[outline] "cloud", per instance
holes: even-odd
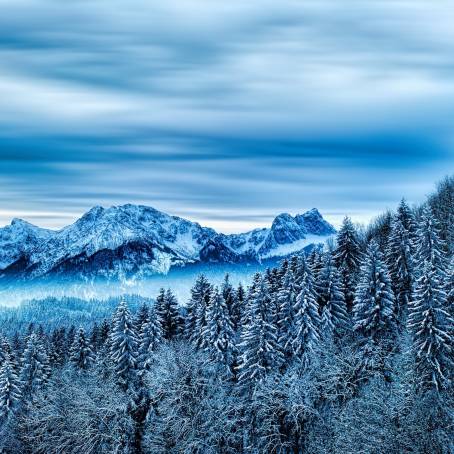
[[[59,225],[69,216],[100,203],[143,202],[179,214],[192,215],[206,223],[215,222],[226,228],[252,226],[260,218],[264,222],[279,211],[298,211],[317,206],[337,219],[344,211],[364,218],[396,202],[403,195],[418,201],[448,168],[452,158],[452,117],[454,113],[454,67],[451,57],[454,51],[454,11],[449,2],[397,1],[259,1],[229,2],[193,0],[110,2],[103,0],[60,2],[53,0],[5,0],[0,3],[0,186],[4,213],[21,206],[24,213],[63,213],[59,218],[46,215],[47,225]],[[0,213],[0,224],[9,217]]]

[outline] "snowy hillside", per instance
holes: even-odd
[[[45,230],[21,220],[14,220],[10,225],[0,229],[0,276],[6,280],[10,278],[31,279],[45,276],[64,275],[84,277],[129,278],[138,278],[155,274],[166,274],[172,266],[182,266],[192,263],[257,263],[264,259],[289,255],[311,245],[325,242],[336,230],[322,218],[318,210],[313,209],[301,215],[281,214],[275,218],[270,228],[258,229],[246,233],[226,235],[179,217],[169,215],[150,207],[127,204],[106,209],[98,206],[93,208],[74,223],[58,231]]]

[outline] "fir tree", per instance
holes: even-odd
[[[278,344],[286,359],[289,360],[293,355],[294,316],[294,310],[297,296],[299,292],[299,288],[296,283],[295,276],[288,266],[286,271],[282,278],[282,285],[278,294],[277,299],[279,306],[277,321],[278,332],[277,337]]]
[[[50,377],[51,371],[48,356],[41,338],[37,334],[33,333],[28,338],[22,357],[22,366],[20,374],[20,380],[23,385],[23,391],[24,395],[30,395],[45,385]]]
[[[53,367],[58,367],[62,366],[65,362],[66,358],[65,344],[66,336],[66,331],[64,327],[53,330],[50,341],[49,359],[50,363]]]
[[[276,327],[272,321],[273,314],[270,314],[270,304],[267,286],[265,281],[258,272],[254,277],[250,293],[248,297],[246,322],[243,326],[239,346],[241,354],[238,367],[239,371],[239,380],[243,385],[252,384],[253,382],[262,380],[268,372],[282,363],[281,355],[277,346]]]
[[[391,232],[386,252],[386,260],[389,266],[389,270],[396,296],[396,309],[398,320],[405,313],[411,296],[413,281],[413,244],[410,232],[405,227],[400,217],[397,214],[393,219],[391,226]],[[407,219],[406,222],[411,225],[411,221]]]
[[[139,334],[140,343],[139,348],[139,367],[142,369],[149,369],[150,365],[150,354],[156,350],[159,345],[163,342],[162,322],[156,312],[154,307],[149,312],[147,321],[145,319]]]
[[[294,312],[294,326],[293,339],[292,343],[294,354],[298,356],[304,366],[308,365],[317,342],[320,340],[320,316],[318,311],[317,296],[315,289],[312,272],[305,259],[302,255],[298,268],[299,280],[299,292],[296,298],[293,310]]]
[[[149,319],[149,313],[150,309],[148,305],[144,302],[139,308],[135,317],[134,323],[138,332],[140,333],[145,323],[148,323]]]
[[[138,349],[138,338],[131,314],[127,306],[126,302],[122,301],[118,306],[114,314],[112,322],[112,329],[109,336],[110,346],[110,355],[113,362],[116,375],[120,385],[127,390],[131,384],[135,383],[136,376]]]
[[[197,277],[197,279],[191,291],[191,298],[187,307],[187,314],[185,322],[185,333],[187,338],[197,347],[204,347],[204,340],[202,334],[206,326],[206,316],[207,308],[209,304],[212,290],[212,286],[203,274]]]
[[[346,217],[337,235],[337,246],[334,252],[334,258],[342,277],[342,282],[345,294],[345,298],[348,310],[351,311],[354,297],[354,293],[357,277],[362,256],[361,247],[356,230],[350,218]]]
[[[14,410],[16,406],[20,403],[22,397],[21,386],[15,367],[11,358],[6,358],[0,367],[0,426]]]
[[[329,336],[333,335],[337,337],[341,336],[349,330],[349,317],[347,311],[344,292],[342,286],[342,280],[340,274],[335,265],[331,255],[327,254],[324,265],[320,273],[318,289],[319,301],[319,305],[321,309],[321,332],[323,336]]]
[[[205,350],[218,362],[225,365],[230,375],[232,372],[232,366],[234,362],[235,347],[234,340],[234,330],[233,325],[227,304],[224,298],[217,288],[212,290],[210,302],[207,311],[207,324],[202,335],[205,339]]]
[[[378,245],[373,239],[369,244],[366,252],[363,265],[361,267],[360,277],[355,295],[353,311],[354,323],[354,330],[361,334],[365,338],[370,338],[377,343],[381,340],[391,338],[396,334],[396,330],[395,299],[388,270]]]
[[[239,326],[241,319],[241,309],[240,304],[238,300],[237,295],[235,290],[230,282],[228,274],[226,274],[221,289],[221,293],[229,312],[230,317],[234,331],[236,332]]]
[[[440,238],[440,231],[438,223],[434,217],[430,208],[426,204],[423,209],[420,221],[418,225],[416,258],[417,263],[424,267],[426,262],[435,269],[436,273],[440,275],[440,278],[444,278],[447,264],[444,252],[445,243]]]
[[[70,354],[69,358],[74,367],[82,370],[86,370],[93,364],[94,360],[94,355],[90,343],[86,337],[84,329],[80,327],[76,334],[72,345],[70,350]]]
[[[415,285],[413,300],[409,306],[408,326],[413,336],[413,346],[412,350],[414,355],[418,387],[422,390],[434,389],[438,391],[447,386],[452,379],[453,363],[453,332],[454,321],[445,288],[446,284],[450,280],[445,268],[446,261],[442,250],[443,244],[439,237],[438,226],[429,208],[424,206],[418,231],[418,248],[417,252],[418,264],[418,278]]]
[[[180,334],[183,327],[183,320],[179,312],[178,303],[176,298],[169,288],[167,291],[161,289],[156,301],[155,308],[155,312],[162,325],[163,338],[166,340],[171,340],[176,338]]]

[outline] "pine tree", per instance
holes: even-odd
[[[411,296],[413,281],[413,272],[414,250],[411,234],[405,227],[400,217],[397,214],[393,219],[391,226],[391,232],[386,252],[386,260],[389,266],[389,270],[396,296],[396,306],[397,316],[400,320],[402,314],[405,314]]]
[[[345,298],[348,310],[351,311],[354,297],[354,293],[358,272],[362,257],[361,247],[356,230],[350,218],[345,217],[337,236],[337,246],[334,252],[334,259],[342,277],[342,282],[345,294]]]
[[[28,337],[22,358],[22,366],[20,374],[20,380],[23,385],[23,391],[24,395],[28,396],[44,386],[47,382],[50,376],[51,372],[48,356],[41,338],[39,338],[37,334],[33,333]]]
[[[298,267],[299,283],[299,292],[296,298],[293,310],[294,312],[294,329],[292,345],[295,354],[301,361],[304,366],[308,366],[316,344],[320,339],[320,316],[318,311],[317,296],[315,289],[312,271],[305,260],[304,256],[302,256]]]
[[[234,335],[234,330],[233,325],[227,304],[224,298],[216,287],[211,293],[211,297],[207,312],[207,324],[203,332],[203,336],[205,339],[205,350],[218,362],[225,365],[229,374],[232,374],[232,367],[234,363],[235,348]]]
[[[400,203],[398,207],[396,216],[401,223],[406,232],[408,232],[408,235],[413,247],[415,246],[415,243],[417,231],[417,226],[414,214],[413,213],[407,204],[404,198],[402,198]]]
[[[148,369],[150,366],[150,354],[156,350],[159,345],[163,342],[162,322],[159,318],[154,308],[149,311],[148,320],[145,320],[139,333],[140,344],[139,347],[139,365],[140,369]]]
[[[418,264],[418,277],[416,282],[412,301],[409,306],[408,326],[413,335],[413,343],[412,350],[414,355],[418,386],[420,390],[434,389],[438,391],[447,386],[452,379],[454,346],[453,345],[453,331],[454,321],[445,288],[446,282],[450,280],[445,268],[446,260],[442,252],[443,244],[439,237],[438,226],[429,208],[424,207],[418,230],[418,248],[417,252]]]
[[[66,337],[66,331],[64,327],[55,330],[52,333],[50,341],[49,360],[52,367],[61,367],[65,363],[66,359],[65,343]]]
[[[16,372],[16,368],[13,363],[12,359],[7,357],[2,363],[0,367],[0,426],[14,410],[21,400],[22,396],[21,385]]]
[[[197,279],[191,291],[191,298],[187,307],[187,314],[185,322],[185,336],[197,347],[204,347],[204,340],[202,334],[206,326],[206,316],[207,308],[209,304],[212,290],[212,286],[203,274],[197,277]]]
[[[169,288],[167,291],[161,289],[156,301],[155,308],[155,312],[162,325],[163,338],[166,340],[171,340],[177,338],[180,334],[183,327],[183,320],[179,312],[178,303],[176,298]]]
[[[373,239],[369,244],[367,248],[363,264],[361,267],[360,277],[355,295],[353,311],[354,323],[354,330],[361,334],[365,338],[369,338],[377,343],[384,339],[390,339],[397,334],[397,327],[395,311],[395,299],[388,270],[378,245]]]
[[[149,321],[149,313],[150,309],[148,305],[144,302],[139,308],[135,317],[134,323],[139,334],[143,327],[143,325]]]
[[[427,260],[423,266],[415,286],[414,298],[409,307],[408,326],[413,336],[413,352],[415,357],[417,380],[420,389],[433,389],[440,390],[447,385],[452,378],[454,346],[453,347],[452,328],[454,324],[454,320],[447,307],[447,297],[437,271]]]
[[[226,274],[221,289],[221,293],[229,312],[230,318],[235,332],[238,330],[241,319],[241,309],[240,304],[238,300],[237,295],[235,290],[230,282],[229,276],[230,275]]]
[[[297,296],[299,292],[299,288],[296,282],[295,277],[291,269],[287,266],[287,270],[281,279],[282,284],[278,294],[277,299],[279,306],[277,321],[278,332],[277,337],[277,342],[286,359],[289,360],[293,355],[294,317],[295,319],[294,309]]]
[[[12,352],[11,346],[10,345],[7,339],[4,335],[0,334],[0,367],[3,363],[3,362],[11,358]]]
[[[340,274],[335,265],[331,254],[327,254],[323,268],[320,272],[318,288],[319,302],[319,306],[321,310],[321,332],[323,336],[333,336],[337,337],[341,336],[349,330],[349,318],[345,301],[345,297],[342,286],[342,282]]]
[[[435,268],[436,272],[441,275],[439,277],[444,279],[447,265],[444,250],[445,244],[440,238],[440,231],[438,223],[434,217],[430,208],[426,204],[423,209],[420,221],[418,225],[416,258],[418,265],[419,263],[422,267],[425,262],[429,263],[431,267]]]
[[[135,383],[136,376],[138,349],[138,337],[131,314],[125,301],[121,301],[114,314],[112,322],[112,329],[109,336],[110,346],[110,354],[118,381],[123,388],[128,389],[131,385]]]
[[[76,334],[72,345],[69,354],[70,354],[69,358],[74,367],[83,370],[87,370],[93,363],[95,358],[91,347],[90,343],[86,337],[84,329],[80,327]]]
[[[263,380],[267,373],[281,364],[282,360],[277,344],[276,329],[272,319],[273,314],[270,314],[270,304],[267,286],[265,281],[258,272],[254,277],[247,303],[247,312],[242,330],[239,347],[241,355],[239,361],[239,381],[244,385],[252,384],[253,382]]]

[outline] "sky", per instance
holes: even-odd
[[[281,212],[300,213],[314,207],[337,226],[346,214],[360,223],[397,204],[403,195],[410,203],[422,202],[437,181],[454,170],[454,1],[266,0],[128,0],[0,0],[0,227],[16,216],[44,227],[59,228],[70,223],[94,205],[145,204],[229,233],[267,225]]]

